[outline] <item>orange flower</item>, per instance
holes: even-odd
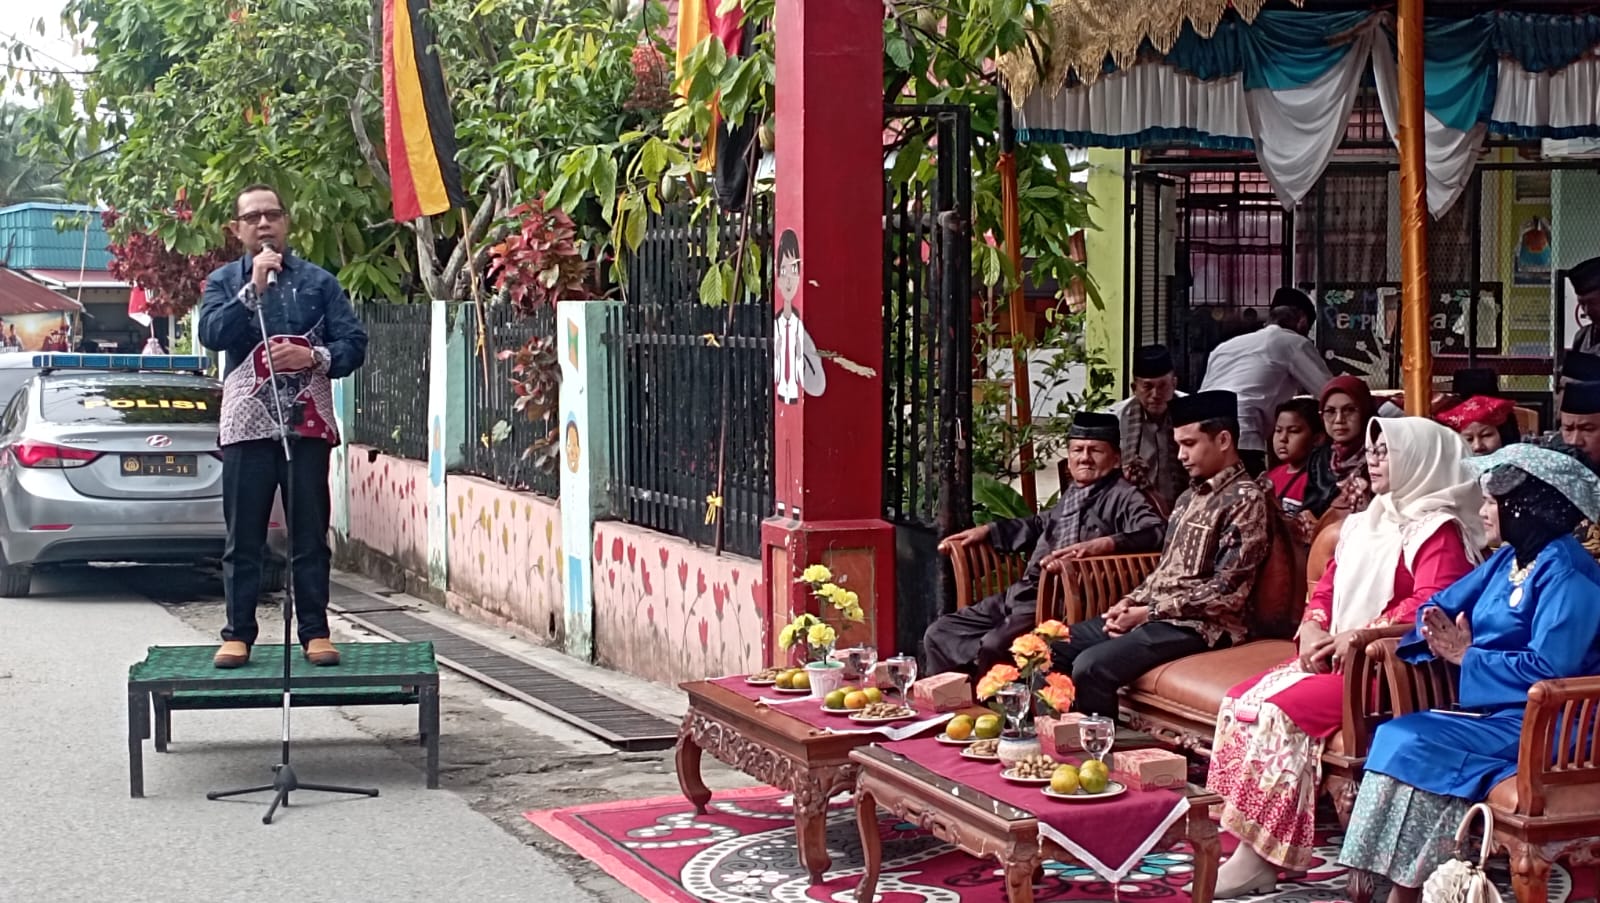
[[[1005,664],[997,664],[985,675],[979,681],[976,688],[976,692],[979,699],[987,700],[995,696],[999,689],[1010,683],[1015,682],[1021,677],[1017,669]]]
[[[1058,620],[1051,619],[1040,624],[1031,632],[1050,641],[1067,641],[1070,637],[1070,628]]]
[[[1036,633],[1025,634],[1014,641],[1010,649],[1018,668],[1048,667],[1051,661],[1051,656],[1048,643]]]
[[[1066,712],[1071,706],[1075,699],[1075,687],[1072,681],[1066,675],[1053,673],[1045,677],[1045,687],[1038,691],[1036,695],[1058,714]]]

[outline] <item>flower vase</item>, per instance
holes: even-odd
[[[807,662],[805,669],[810,682],[811,695],[816,698],[822,698],[843,685],[845,667],[842,662],[830,661]]]

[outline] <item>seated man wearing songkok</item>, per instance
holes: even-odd
[[[1109,408],[1119,421],[1123,474],[1136,486],[1154,495],[1162,511],[1169,511],[1189,481],[1178,458],[1169,413],[1170,404],[1177,395],[1177,379],[1172,356],[1164,345],[1148,345],[1140,348],[1134,353],[1132,395]]]
[[[1010,657],[1009,648],[1014,640],[1036,626],[1037,589],[1044,566],[1057,560],[1095,555],[1149,552],[1161,547],[1165,524],[1146,496],[1121,476],[1117,418],[1107,414],[1080,412],[1069,430],[1068,461],[1071,482],[1064,486],[1057,504],[1040,514],[981,525],[946,538],[941,545],[945,550],[989,541],[998,550],[1013,552],[1032,551],[1022,579],[995,595],[933,621],[925,633],[923,648],[928,674],[961,670],[976,673]]]
[[[1161,561],[1144,582],[1100,617],[1072,625],[1070,639],[1051,644],[1053,670],[1069,673],[1076,686],[1076,711],[1117,717],[1117,691],[1150,669],[1182,657],[1242,641],[1246,635],[1246,611],[1260,571],[1269,554],[1271,542],[1269,523],[1273,504],[1267,492],[1248,474],[1235,443],[1239,431],[1237,399],[1231,392],[1207,391],[1173,401],[1172,414],[1179,455],[1191,479],[1191,487],[1180,496],[1171,516]]]
[[[1600,462],[1600,381],[1567,383],[1562,389],[1560,401],[1560,440],[1582,452],[1588,461]],[[1588,552],[1600,560],[1600,524],[1585,517],[1574,533]],[[1568,356],[1568,360],[1580,356],[1575,353]]]

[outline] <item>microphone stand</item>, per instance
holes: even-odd
[[[288,529],[286,533],[286,565],[287,577],[283,605],[282,733],[280,761],[272,766],[275,775],[273,783],[232,790],[207,792],[206,799],[213,800],[274,790],[275,795],[261,822],[270,825],[279,806],[289,806],[288,796],[292,791],[305,790],[375,797],[379,795],[379,789],[345,787],[300,781],[290,763],[292,690],[291,683],[291,664],[295,595],[293,494],[295,477],[292,446],[264,316],[265,299],[261,298],[257,305],[256,314],[268,370],[279,438],[285,459],[286,479],[283,494],[283,506]]]

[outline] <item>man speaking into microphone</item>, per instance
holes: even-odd
[[[262,586],[264,548],[275,496],[282,489],[290,519],[291,573],[299,642],[308,660],[317,665],[338,665],[339,653],[331,642],[327,616],[331,559],[327,535],[330,521],[329,466],[331,448],[340,442],[332,404],[331,380],[348,375],[364,364],[368,336],[343,289],[331,273],[294,255],[286,242],[291,221],[276,188],[256,183],[239,192],[230,229],[246,247],[245,256],[210,273],[205,286],[199,320],[199,339],[206,348],[226,354],[220,434],[223,462],[223,499],[227,536],[223,565],[227,620],[213,664],[220,669],[246,665],[259,631],[255,613]],[[291,461],[285,459],[281,437],[286,432],[292,447]]]

